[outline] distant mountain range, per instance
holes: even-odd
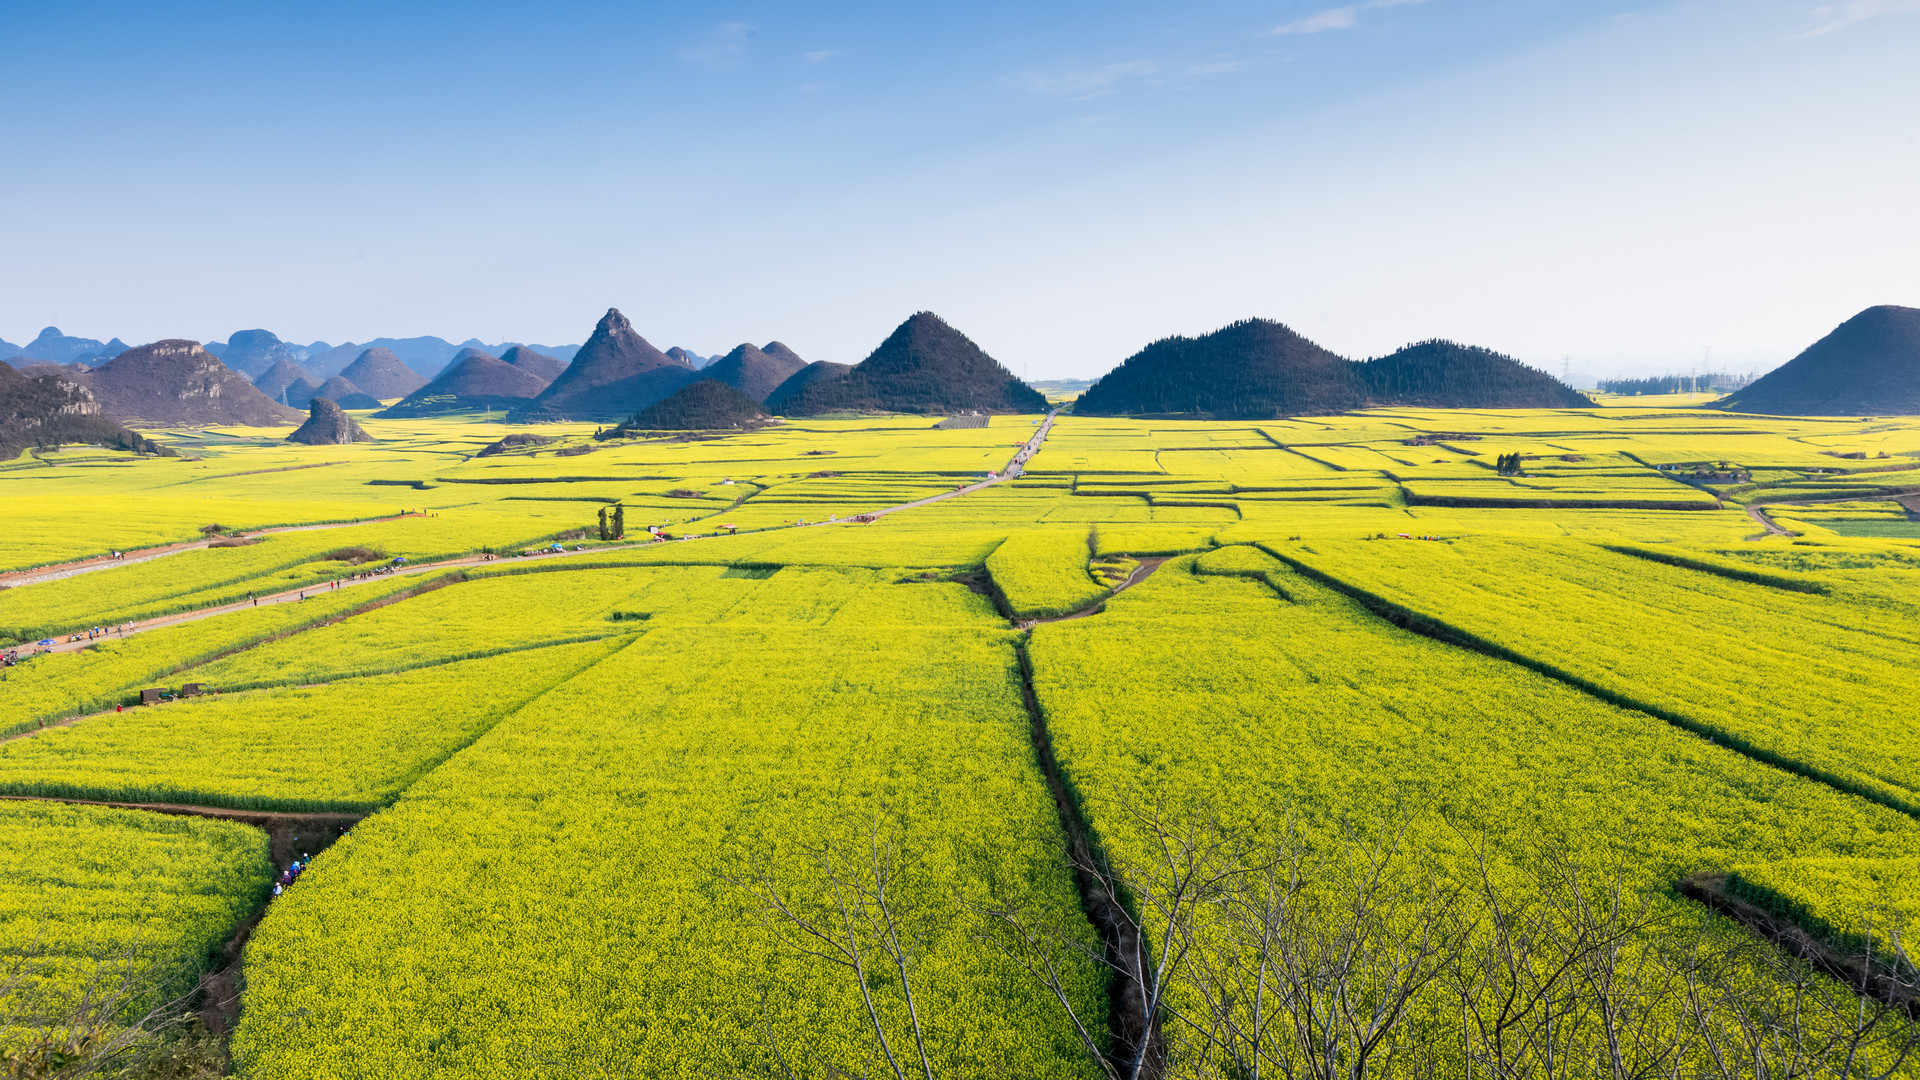
[[[107,342],[65,335],[55,327],[48,326],[34,340],[20,347],[0,339],[0,360],[12,361],[16,367],[35,362],[62,365],[72,363],[98,363],[112,358],[127,350],[128,346],[116,337]]]
[[[1150,344],[1090,386],[1073,405],[1075,414],[1123,416],[1200,416],[1240,420],[1337,413],[1373,405],[1404,405],[1429,408],[1568,408],[1595,404],[1549,375],[1491,350],[1436,340],[1409,346],[1383,358],[1356,363],[1334,354],[1277,322],[1250,318],[1197,338],[1171,337]]]
[[[265,329],[233,331],[224,341],[209,341],[202,347],[232,369],[253,380],[282,359],[303,364],[322,379],[341,373],[369,348],[384,348],[421,376],[430,378],[445,369],[463,348],[477,348],[498,355],[522,342],[483,343],[476,338],[457,344],[432,336],[405,338],[377,338],[367,342],[334,344],[318,341],[303,345],[285,341]],[[32,341],[18,346],[0,339],[0,359],[12,361],[16,358],[61,365],[77,362],[96,364],[114,357],[130,348],[116,337],[106,342],[64,334],[55,327],[47,327]],[[578,345],[529,346],[564,363],[571,359]]]
[[[1781,367],[1711,405],[1735,411],[1771,415],[1920,415],[1920,308],[1881,305],[1860,312]]]

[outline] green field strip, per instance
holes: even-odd
[[[139,803],[166,803],[295,813],[367,812],[389,804],[414,782],[538,695],[614,652],[615,643],[584,643],[521,650],[480,659],[451,661],[401,673],[358,678],[337,685],[260,691],[175,702],[156,708],[109,714],[0,745],[0,794]]]
[[[1523,644],[1468,626],[1458,610],[1443,615],[1429,605],[1388,596],[1377,584],[1366,584],[1354,567],[1335,569],[1309,547],[1289,547],[1264,541],[1260,546],[1301,573],[1352,598],[1395,625],[1538,672],[1610,704],[1643,712],[1763,763],[1903,813],[1920,816],[1920,776],[1910,775],[1917,748],[1877,744],[1867,759],[1854,749],[1855,731],[1839,742],[1820,745],[1791,741],[1789,736],[1739,712],[1763,704],[1777,707],[1777,702],[1734,701],[1730,708],[1689,708],[1651,696],[1657,688],[1646,680],[1624,680],[1615,675],[1598,675],[1574,670],[1566,660],[1552,659],[1538,651],[1538,640]],[[1567,626],[1566,619],[1578,616],[1546,606],[1531,606],[1527,619],[1535,632]],[[1630,646],[1644,649],[1653,643],[1642,639]],[[1612,672],[1604,663],[1597,670]]]

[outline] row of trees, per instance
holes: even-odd
[[[1657,377],[1604,379],[1598,381],[1598,389],[1604,393],[1624,395],[1653,395],[1713,392],[1727,393],[1744,388],[1755,380],[1753,374],[1714,373],[1678,375],[1669,374]]]
[[[1496,466],[1498,474],[1502,476],[1516,476],[1523,474],[1523,466],[1522,455],[1517,452],[1498,455]]]

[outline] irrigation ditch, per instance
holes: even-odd
[[[1023,702],[1029,716],[1031,742],[1065,836],[1083,911],[1101,937],[1111,975],[1108,981],[1109,1030],[1112,1040],[1111,1056],[1117,1065],[1139,1059],[1147,1064],[1140,1075],[1158,1080],[1163,1071],[1164,1042],[1156,1016],[1149,1015],[1147,1006],[1153,974],[1137,911],[1117,884],[1108,861],[1091,830],[1076,795],[1057,763],[1043,709],[1034,690],[1032,663],[1024,636],[1015,646],[1021,678]]]
[[[1876,968],[1864,951],[1837,946],[1791,918],[1783,917],[1741,895],[1730,874],[1704,871],[1687,875],[1675,886],[1679,894],[1700,903],[1741,924],[1789,954],[1864,995],[1904,1009],[1911,1015],[1920,1019],[1920,976],[1909,970],[1904,976]]]

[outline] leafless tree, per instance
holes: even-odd
[[[1885,1080],[1915,1073],[1920,1051],[1914,967],[1897,926],[1877,926],[1866,966],[1845,979],[1735,923],[1679,907],[1658,891],[1632,887],[1625,857],[1553,837],[1500,857],[1463,832],[1477,859],[1433,864],[1410,842],[1412,817],[1392,810],[1371,820],[1229,821],[1214,809],[1132,797],[1104,805],[1106,822],[1129,838],[1118,854],[1072,844],[1085,909],[1105,941],[1092,943],[1080,916],[1021,882],[982,877],[987,902],[962,901],[977,921],[972,932],[1048,990],[1087,1056],[1107,1080],[1424,1080],[1441,1075],[1490,1080],[1791,1080],[1800,1077]],[[828,1064],[828,1076],[934,1077],[911,976],[920,940],[898,882],[910,871],[896,823],[880,820],[855,837],[804,847],[810,882],[782,878],[768,859],[735,879],[777,941],[843,969],[858,984],[876,1055],[865,1068]],[[897,974],[917,1060],[883,1020],[866,975],[877,964]],[[1106,1017],[1089,1012],[1083,994],[1088,965],[1102,965],[1113,988]],[[782,1078],[801,1074],[769,1025],[761,1051]]]
[[[862,1000],[867,1028],[888,1077],[935,1080],[913,982],[915,964],[928,936],[922,913],[904,882],[915,872],[913,857],[902,842],[903,822],[883,807],[867,820],[840,819],[835,833],[798,845],[799,863],[807,868],[805,881],[793,880],[770,851],[744,851],[737,867],[721,875],[747,899],[756,925],[785,947],[844,971]],[[912,1038],[910,1048],[888,1026],[874,992],[888,971],[896,980]],[[854,1070],[842,1063],[823,1062],[833,1075],[867,1075],[869,1070]],[[792,1071],[780,1046],[770,1045],[779,1070]]]
[[[10,1080],[54,1080],[162,1076],[212,1076],[224,1063],[224,1054],[211,1038],[203,1037],[189,1008],[193,991],[179,992],[177,962],[136,945],[79,956],[53,956],[36,944],[20,950],[0,973],[0,1044],[0,1076]],[[76,985],[47,986],[50,972],[77,963],[89,966],[88,975]]]

